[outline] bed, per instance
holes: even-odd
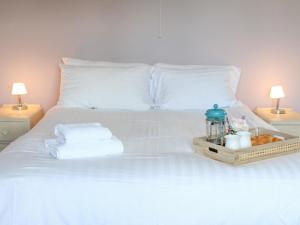
[[[165,111],[138,112],[122,111],[103,111],[73,108],[55,107],[50,110],[39,124],[28,133],[11,144],[0,155],[0,225],[13,225],[69,224],[76,225],[88,224],[149,225],[187,224],[191,225],[208,224],[222,225],[227,224],[299,224],[300,218],[300,156],[297,154],[250,164],[238,167],[234,167],[206,158],[202,155],[193,153],[192,146],[192,137],[204,134],[204,111],[179,112]],[[77,122],[88,122],[97,121],[109,127],[124,143],[125,151],[124,155],[82,160],[54,160],[44,148],[44,139],[53,137],[53,128],[56,123]],[[246,115],[252,126],[270,127],[251,112],[247,107],[243,106],[228,108],[228,113],[237,116]]]
[[[147,86],[144,79],[140,79],[139,75],[123,79],[122,75],[115,81],[109,80],[120,73],[125,74],[120,64],[117,70],[108,68],[105,63],[105,68],[77,67],[66,67],[62,82],[61,95],[58,105],[49,110],[41,121],[32,130],[9,145],[0,155],[0,225],[7,225],[132,225],[241,225],[293,225],[300,224],[300,154],[295,154],[235,167],[212,160],[194,152],[192,146],[192,138],[205,135],[205,105],[221,99],[221,92],[216,93],[215,97],[202,90],[209,84],[218,85],[220,92],[228,79],[236,91],[237,83],[227,78],[216,84],[215,73],[200,79],[205,84],[200,91],[197,85],[191,92],[193,85],[200,75],[195,73],[199,68],[190,67],[184,69],[185,84],[191,81],[184,92],[184,96],[199,94],[196,99],[186,101],[176,91],[183,82],[178,71],[160,80],[169,80],[162,92],[168,98],[162,99],[154,89],[163,86],[157,81],[150,85],[150,97],[163,106],[145,110],[147,99],[143,94]],[[123,142],[125,152],[119,155],[85,159],[57,160],[51,157],[44,144],[45,140],[54,137],[53,130],[55,125],[61,123],[85,123],[87,122],[99,122],[110,129]],[[225,108],[229,116],[238,118],[245,116],[251,128],[256,127],[273,128],[254,115],[249,108],[241,103],[236,103]],[[107,79],[96,79],[103,70],[107,73],[113,71]],[[128,88],[126,95],[117,88],[121,82],[123,89]],[[143,87],[132,91],[132,82]],[[202,110],[186,110],[193,107],[204,106]],[[229,72],[222,69],[222,73],[216,74],[218,78]],[[110,85],[106,83],[99,90],[99,84],[108,80]],[[225,98],[221,100],[229,104],[231,97]],[[98,93],[109,87],[109,93]],[[105,96],[110,100],[100,101],[101,97]],[[119,107],[123,109],[98,109]],[[96,91],[100,97],[95,99]],[[206,73],[208,69],[201,67]],[[139,74],[144,70],[138,69]],[[188,76],[190,70],[194,71]]]

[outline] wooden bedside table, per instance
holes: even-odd
[[[297,136],[300,136],[300,113],[295,112],[290,108],[285,108],[286,114],[272,114],[271,111],[272,108],[258,108],[254,111],[257,115],[268,123],[272,125],[282,132]]]
[[[40,105],[27,105],[29,109],[20,111],[11,109],[13,105],[3,105],[0,109],[0,151],[4,149],[8,144],[31,129],[43,116],[43,111]]]

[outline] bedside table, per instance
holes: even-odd
[[[290,135],[300,136],[300,113],[295,112],[292,108],[287,108],[285,109],[286,113],[284,114],[272,114],[271,111],[272,108],[258,108],[254,111],[257,115],[268,123],[272,125],[279,130],[285,133],[292,134]]]
[[[40,105],[27,105],[29,109],[20,111],[11,109],[13,105],[3,105],[0,109],[0,151],[4,149],[8,144],[20,136],[24,134],[30,130],[43,116],[43,111]]]

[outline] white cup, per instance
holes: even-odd
[[[239,135],[229,134],[231,135],[226,135],[225,137],[226,143],[225,147],[230,148],[228,149],[236,150],[240,148],[240,137]]]
[[[236,133],[240,136],[240,148],[247,148],[252,146],[251,137],[251,133],[247,131],[240,131]]]

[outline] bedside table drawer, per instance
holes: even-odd
[[[300,125],[283,125],[285,124],[280,125],[276,124],[277,125],[272,125],[274,126],[281,131],[285,133],[292,134],[290,135],[300,136]]]
[[[3,121],[1,122],[0,123],[0,141],[9,142],[14,140],[20,136],[24,134],[28,131],[28,124],[25,122],[19,121],[21,122]]]

